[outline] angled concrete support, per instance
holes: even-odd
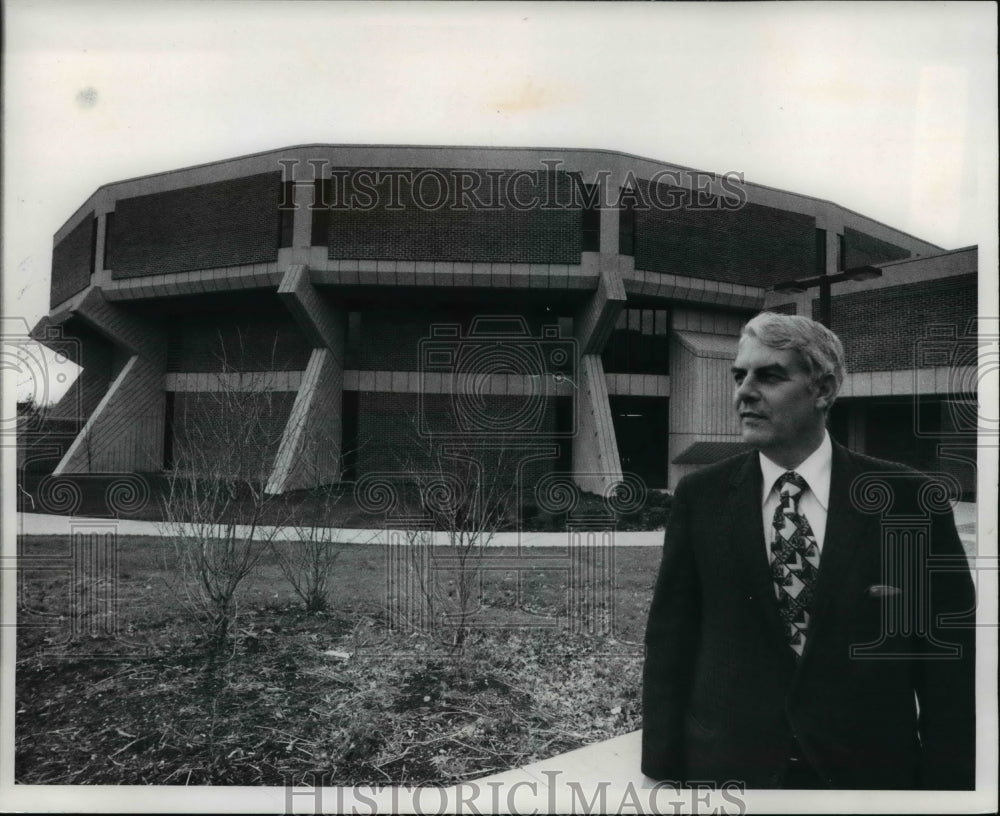
[[[103,291],[98,287],[93,287],[79,304],[72,311],[73,315],[86,323],[117,346],[133,354],[137,354],[152,360],[166,358],[165,335],[162,330],[135,316],[105,298]]]
[[[626,294],[619,266],[619,256],[605,253],[588,254],[587,261],[597,262],[599,274],[598,286],[588,301],[579,311],[574,320],[574,331],[581,355],[600,354],[603,350],[626,301]]]
[[[163,453],[165,399],[163,384],[166,362],[165,338],[162,329],[151,325],[106,300],[100,288],[94,287],[72,311],[72,315],[109,340],[120,354],[129,356],[55,470],[55,474],[158,470],[162,467]]]
[[[341,362],[343,358],[345,334],[346,316],[343,310],[330,307],[320,296],[310,279],[309,269],[304,263],[290,266],[278,287],[278,294],[301,329],[315,348],[328,348]]]
[[[574,481],[583,490],[601,495],[608,495],[611,487],[622,480],[621,466],[601,357],[595,354],[582,355],[580,370],[580,385],[577,397],[579,401],[577,408],[578,424],[577,433],[573,440],[573,465]]]
[[[280,493],[339,481],[341,473],[342,418],[346,314],[344,310],[332,307],[320,296],[310,279],[308,265],[294,264],[286,271],[277,293],[314,347],[299,388],[266,488],[268,493]]]
[[[164,414],[163,364],[134,354],[125,364],[55,470],[54,474],[125,472],[161,470],[163,464]]]
[[[328,349],[314,349],[292,408],[265,492],[274,494],[336,482],[340,479],[341,463],[343,367]]]

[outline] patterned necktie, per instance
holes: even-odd
[[[773,518],[774,536],[771,546],[771,572],[777,591],[780,615],[785,627],[790,646],[799,657],[803,654],[819,563],[819,549],[808,520],[799,511],[798,502],[802,493],[808,486],[804,479],[792,470],[782,475],[775,483],[781,499]]]

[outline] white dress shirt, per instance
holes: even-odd
[[[808,520],[821,554],[824,542],[828,510],[832,464],[832,445],[828,432],[824,431],[824,437],[821,446],[794,470],[804,479],[808,486],[799,499],[798,505],[800,513]],[[759,453],[760,463],[763,476],[763,490],[762,503],[765,546],[769,564],[771,560],[771,543],[774,537],[773,516],[781,500],[775,486],[776,481],[788,470]]]

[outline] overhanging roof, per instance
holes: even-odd
[[[696,332],[675,330],[674,333],[685,348],[697,356],[702,357],[731,359],[735,358],[739,337],[733,336],[711,334]]]

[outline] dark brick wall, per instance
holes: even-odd
[[[268,173],[120,200],[109,223],[106,259],[115,279],[275,261],[277,257],[279,234],[280,173]]]
[[[968,433],[966,418],[976,414],[974,400],[964,404],[951,401],[942,396],[925,394],[918,397],[872,397],[838,400],[833,408],[830,419],[831,434],[844,445],[848,440],[847,427],[852,406],[861,405],[865,434],[864,453],[892,461],[900,462],[925,472],[950,474],[957,482],[964,501],[974,501],[976,492],[976,436],[974,430]]]
[[[91,212],[70,233],[54,246],[53,251],[50,293],[50,309],[88,286],[94,267],[94,249],[96,220]]]
[[[470,325],[475,314],[490,315],[488,308],[477,309],[428,310],[415,313],[411,310],[369,310],[360,313],[360,341],[356,352],[357,368],[364,370],[383,370],[414,371],[423,370],[419,359],[420,341],[430,337],[432,325],[461,325],[461,337],[467,338],[465,342],[475,343],[474,339],[469,339]],[[540,336],[542,325],[557,325],[557,318],[540,313],[522,315],[528,325],[529,337],[523,342],[530,343]],[[512,349],[508,356],[510,361],[516,360],[516,350]],[[512,340],[516,348],[518,340]]]
[[[424,449],[425,443],[419,436],[417,429],[418,398],[416,394],[361,392],[358,396],[358,470],[360,475],[376,472],[393,472],[404,471],[411,467],[426,468],[428,458]]]
[[[690,191],[664,184],[659,184],[657,194],[651,197],[647,183],[637,192],[640,200],[634,211],[634,256],[637,269],[747,285],[765,286],[787,279],[815,274],[816,261],[815,218],[809,216],[751,203],[734,212],[721,209],[693,209]],[[643,207],[641,203],[658,201],[666,202],[677,200],[685,203],[670,209],[658,208],[652,204]]]
[[[432,443],[418,433],[418,415],[421,410],[428,426],[436,432],[459,427],[455,417],[455,404],[450,395],[423,395],[422,399],[415,394],[361,392],[358,396],[358,474],[385,473],[404,473],[408,470],[425,471],[430,467]],[[540,421],[535,434],[510,434],[499,447],[495,438],[437,436],[437,444],[459,446],[472,453],[485,456],[495,467],[504,467],[513,482],[515,467],[523,457],[532,455],[545,445],[556,445],[556,399],[547,399],[542,409]],[[483,410],[506,416],[521,408],[529,397],[507,396],[489,396],[483,399]],[[557,467],[557,459],[534,461],[525,466],[525,478],[529,484]]]
[[[910,257],[909,251],[893,244],[852,229],[845,226],[843,243],[844,251],[844,257],[843,262],[844,268],[849,269],[859,266],[878,264]]]
[[[971,274],[854,293],[832,297],[832,330],[839,335],[844,345],[847,371],[852,372],[903,369],[932,365],[918,353],[929,326],[950,325],[955,327],[957,337],[963,334],[969,321],[977,312],[977,275]],[[818,318],[818,298],[812,301],[812,317]]]
[[[262,481],[268,477],[296,395],[292,392],[247,393],[221,392],[215,393],[193,392],[175,392],[174,397],[173,426],[173,465],[177,468]]]
[[[279,316],[231,316],[214,314],[209,316],[187,317],[176,316],[168,322],[168,350],[167,370],[173,372],[264,371],[279,370],[305,370],[312,349],[293,319]]]
[[[418,203],[437,204],[437,185],[426,180],[415,195],[407,181],[400,180],[397,202],[402,209],[387,209],[392,200],[388,180],[377,188],[377,194],[368,196],[378,204],[368,210],[347,176],[341,189],[349,202],[353,197],[362,207],[332,209],[328,214],[327,242],[329,259],[427,260],[432,261],[579,264],[582,241],[582,210],[578,208],[545,209],[535,206],[523,209],[513,204],[505,190],[514,179],[510,172],[491,179],[483,170],[462,171],[476,174],[477,183],[472,190],[479,200],[497,208],[486,209],[470,205],[463,211],[451,208],[460,204],[459,184],[447,169],[439,171],[448,183],[448,202],[432,209]],[[547,181],[521,176],[516,179],[516,197],[522,201],[549,199]],[[570,202],[570,179],[566,173],[556,173],[555,185],[556,201]],[[327,203],[337,204],[336,193],[327,197]]]
[[[357,368],[364,370],[389,370],[412,371],[420,370],[418,359],[420,341],[430,335],[431,327],[433,323],[463,323],[462,315],[442,311],[432,314],[423,313],[416,314],[399,311],[384,311],[368,310],[360,313],[360,341],[357,348]]]

